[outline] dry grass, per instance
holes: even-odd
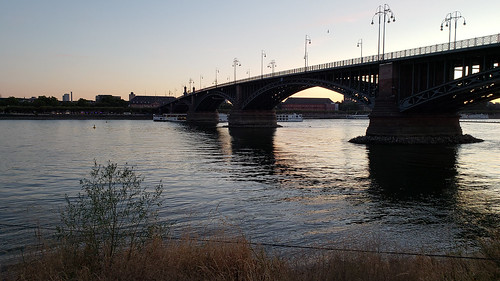
[[[230,238],[224,237],[214,237],[201,241],[187,236],[182,239],[163,241],[157,239],[150,241],[143,249],[130,253],[120,253],[111,265],[107,260],[89,260],[83,251],[66,248],[58,248],[59,250],[44,250],[11,268],[8,275],[1,278],[3,280],[293,280],[431,280],[500,280],[500,239],[494,239],[484,244],[479,255],[496,260],[496,261],[433,258],[422,256],[412,257],[365,253],[347,253],[331,252],[313,255],[304,254],[301,258],[285,259],[269,255],[257,247],[253,246],[243,237]],[[223,240],[229,243],[217,242]]]

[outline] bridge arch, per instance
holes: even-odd
[[[280,102],[298,92],[315,87],[321,87],[333,91],[370,106],[373,104],[374,94],[370,93],[367,89],[374,87],[365,82],[353,81],[357,88],[346,86],[342,84],[331,81],[311,78],[297,78],[287,79],[281,78],[281,79],[271,83],[269,83],[253,92],[241,103],[241,109],[253,109],[258,108],[263,109],[263,104],[266,109],[272,109],[277,106]],[[361,89],[365,89],[367,91],[362,91]]]
[[[187,100],[180,100],[179,102],[173,103],[168,107],[164,107],[161,109],[167,109],[165,110],[171,113],[184,113],[188,111],[190,106],[190,105]]]
[[[222,91],[216,90],[208,91],[198,99],[196,101],[193,105],[192,111],[196,112],[209,111],[215,111],[220,105],[220,104],[226,100],[234,104],[235,103],[235,99],[234,95],[229,94]]]

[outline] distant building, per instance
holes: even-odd
[[[108,98],[116,100],[122,100],[120,96],[104,95],[97,95],[95,99],[95,102],[98,103],[102,101],[103,99]]]
[[[175,97],[169,96],[137,96],[132,93],[131,93],[129,97],[132,97],[129,102],[129,106],[132,108],[156,108],[166,104],[176,99]]]
[[[69,102],[70,100],[70,94],[66,93],[62,96],[62,101],[65,102]]]
[[[283,110],[292,111],[319,111],[323,112],[338,111],[339,105],[328,98],[289,98],[284,102],[283,102],[281,106]]]

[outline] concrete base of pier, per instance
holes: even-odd
[[[419,137],[415,136],[411,137],[407,136],[359,136],[349,140],[349,142],[359,144],[407,144],[411,145],[422,144],[444,144],[448,145],[459,144],[473,143],[482,142],[482,139],[478,139],[470,135],[466,134],[465,135],[449,136],[421,136]]]
[[[459,116],[455,114],[420,114],[416,115],[400,114],[396,114],[392,115],[371,115],[369,127],[367,128],[366,135],[369,136],[389,136],[412,137],[435,136],[458,136],[462,135],[462,130],[459,123]]]
[[[217,112],[216,111],[213,111],[209,112],[190,112],[187,114],[186,121],[197,125],[209,126],[213,126],[217,125],[219,121],[219,117]]]
[[[278,127],[277,121],[276,114],[275,110],[234,110],[230,112],[228,119],[228,127],[237,128],[241,127],[254,128],[273,128]]]

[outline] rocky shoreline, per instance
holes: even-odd
[[[410,137],[384,136],[358,136],[348,141],[356,144],[459,144],[476,143],[484,141],[467,134],[463,135],[453,136],[432,136]]]

